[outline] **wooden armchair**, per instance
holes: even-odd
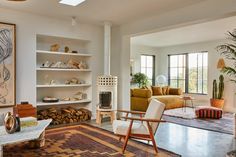
[[[146,112],[132,111],[117,110],[120,112],[126,113],[126,116],[124,117],[125,121],[119,120],[114,120],[113,123],[113,128],[114,134],[118,135],[120,137],[119,139],[120,141],[122,137],[126,139],[125,140],[123,147],[122,152],[123,154],[125,150],[128,142],[129,137],[130,138],[135,138],[150,141],[152,141],[154,149],[156,153],[158,152],[156,144],[154,137],[154,135],[158,127],[160,122],[166,122],[162,120],[161,119],[161,118],[165,108],[165,104],[162,103],[157,100],[153,99],[152,99],[148,107]],[[132,117],[128,117],[129,114],[135,114],[140,116],[136,118]],[[133,121],[139,121],[139,123],[135,122]]]

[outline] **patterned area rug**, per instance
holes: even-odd
[[[174,117],[189,119],[193,119],[196,118],[195,111],[193,108],[187,107],[185,108],[179,108],[166,110],[164,111],[164,115],[166,115]]]
[[[150,157],[155,156],[153,147],[142,143],[131,140],[129,142],[124,156],[121,152],[121,149],[123,145],[123,139],[122,142],[118,142],[118,137],[112,133],[89,125],[82,124],[75,126],[70,126],[53,129],[46,130],[46,143],[44,147],[39,149],[31,149],[27,148],[27,143],[16,144],[7,146],[4,147],[4,157],[37,157],[99,157],[120,157],[125,156],[130,157],[134,156],[141,157]],[[160,148],[159,149],[158,157],[176,157],[180,155],[178,155]]]
[[[169,122],[186,126],[203,129],[212,131],[221,132],[219,133],[233,134],[234,126],[234,117],[233,113],[223,113],[222,118],[220,119],[203,119],[195,118],[192,116],[192,113],[187,113],[189,111],[194,109],[190,108],[187,108],[186,113],[187,116],[185,117],[183,116],[184,112],[185,111],[181,109],[183,108],[179,108],[178,111],[179,112],[181,112],[181,115],[180,113],[175,115],[171,113],[175,113],[177,111],[176,109],[172,109],[176,111],[168,111],[166,115],[166,111],[164,112],[163,119],[167,120]]]

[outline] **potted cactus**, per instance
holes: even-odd
[[[217,89],[217,81],[215,80],[213,80],[213,86],[212,97],[210,101],[211,102],[211,106],[215,107],[220,108],[222,109],[224,105],[223,93],[224,91],[224,79],[223,75],[220,75],[219,80],[219,84]]]

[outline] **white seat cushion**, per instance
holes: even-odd
[[[113,123],[113,131],[115,134],[122,135],[127,135],[127,133],[130,123],[130,121],[114,120]],[[149,132],[147,127],[143,124],[139,122],[133,122],[131,133],[134,134],[145,134],[149,135]]]

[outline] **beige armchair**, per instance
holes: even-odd
[[[124,139],[125,137],[125,141],[123,146],[122,153],[125,151],[128,141],[129,138],[135,138],[150,141],[152,141],[154,149],[156,153],[158,152],[156,144],[154,137],[154,135],[158,127],[160,122],[166,122],[162,120],[161,119],[161,118],[165,108],[165,104],[162,103],[157,100],[153,99],[152,99],[148,107],[146,112],[132,111],[117,110],[120,112],[126,113],[126,116],[124,117],[125,121],[119,120],[114,120],[113,123],[113,128],[114,134],[118,135],[120,137],[119,140],[121,140],[123,136]],[[140,116],[136,118],[132,117],[129,117],[129,114],[135,114]]]

